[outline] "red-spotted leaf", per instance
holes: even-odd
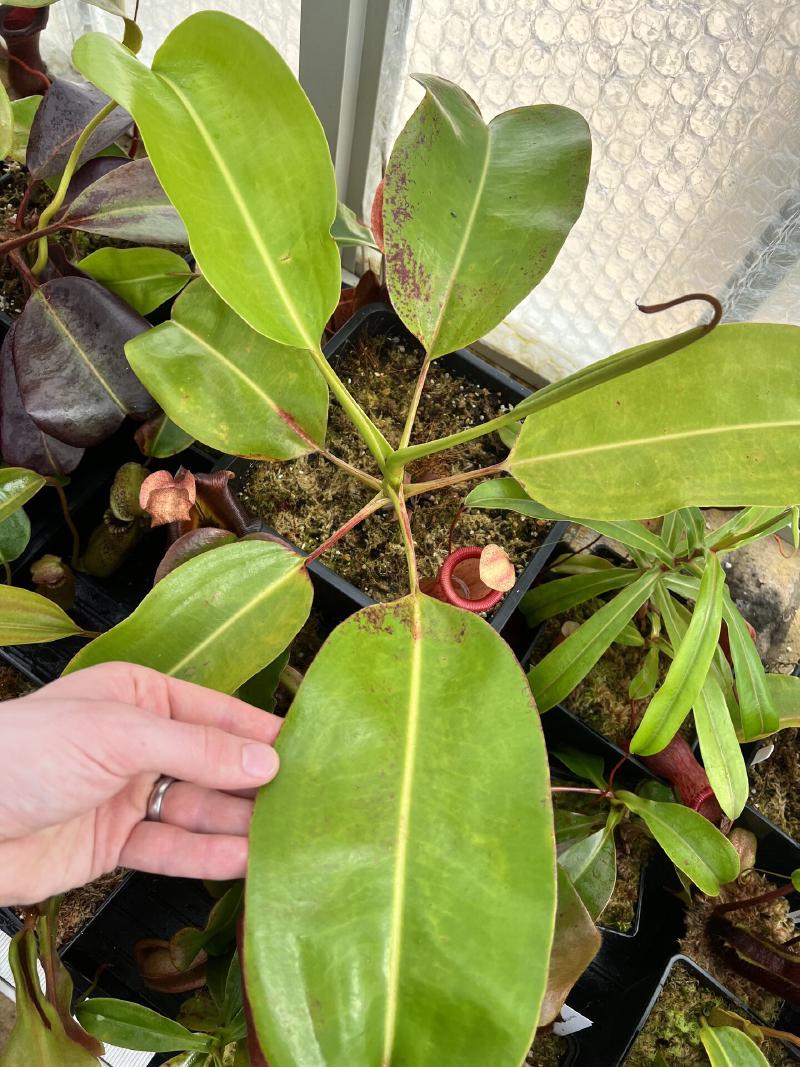
[[[76,468],[84,454],[84,449],[65,444],[40,430],[25,409],[20,395],[14,368],[12,349],[15,326],[11,325],[0,351],[0,452],[5,463],[32,469],[45,476],[69,474]]]
[[[87,187],[56,215],[53,221],[65,227],[144,244],[167,245],[188,245],[188,236],[182,221],[167,197],[156,176],[149,159],[143,158],[110,170]]]
[[[27,165],[32,177],[39,179],[61,174],[81,132],[88,123],[110,100],[107,96],[91,85],[56,79],[44,97],[32,123],[27,150]],[[119,138],[131,126],[132,118],[122,108],[118,108],[106,118],[90,136],[79,158],[79,165],[90,159]]]
[[[29,415],[41,430],[73,446],[84,447],[101,443],[117,429],[127,415],[144,418],[155,410],[155,402],[133,373],[124,355],[124,343],[148,329],[150,324],[118,297],[90,279],[68,277],[52,279],[35,291],[15,325],[13,340],[14,366],[22,400]]]

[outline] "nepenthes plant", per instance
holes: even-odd
[[[232,693],[280,658],[309,615],[313,596],[307,565],[379,509],[393,508],[405,545],[409,594],[359,611],[333,631],[300,684],[278,743],[283,771],[256,803],[241,945],[250,1026],[220,993],[226,1039],[249,1029],[251,1062],[275,1067],[453,1062],[518,1067],[530,1046],[545,996],[556,911],[555,841],[545,747],[531,687],[509,647],[479,615],[423,594],[407,505],[416,495],[499,472],[469,470],[418,484],[408,474],[411,463],[523,421],[504,467],[525,494],[553,512],[619,522],[713,504],[786,508],[796,499],[800,337],[795,327],[739,324],[696,329],[618,353],[534,394],[511,412],[431,442],[414,440],[415,416],[432,361],[483,337],[544,277],[581,211],[590,167],[591,139],[584,119],[570,109],[545,104],[520,108],[486,122],[463,90],[437,76],[418,76],[425,95],[399,137],[386,167],[381,218],[388,290],[400,317],[427,352],[399,441],[390,443],[324,357],[319,340],[340,296],[340,262],[331,229],[338,211],[333,167],[320,123],[288,67],[265,39],[233,16],[204,11],[174,29],[146,68],[128,48],[104,34],[89,34],[76,43],[73,62],[87,78],[132,115],[157,179],[185,226],[199,274],[176,300],[170,320],[129,340],[124,351],[138,380],[182,432],[226,453],[278,463],[312,451],[341,466],[324,445],[329,397],[344,410],[369,451],[372,467],[347,471],[373,491],[371,501],[306,557],[277,542],[243,536],[193,556],[165,575],[129,618],[82,648],[67,670],[123,658]],[[26,590],[8,590],[3,605],[26,613],[28,641],[76,632],[58,606]],[[160,1050],[188,1048],[199,1062],[221,1062],[221,1039],[180,1046],[181,1032],[162,1030]],[[80,1018],[100,1039],[118,1036],[109,1002],[86,1002]],[[695,558],[719,596],[713,546],[704,546]],[[638,580],[643,601],[655,589],[661,571]]]

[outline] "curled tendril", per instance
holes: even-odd
[[[721,320],[723,312],[722,305],[718,298],[706,293],[690,293],[659,304],[647,305],[636,304],[639,311],[646,314],[652,314],[667,310],[681,304],[693,301],[703,301],[709,304],[713,311],[713,316],[708,323],[702,324],[702,328],[709,332],[715,328]]]

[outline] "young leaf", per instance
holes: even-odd
[[[721,625],[724,574],[716,557],[712,555],[707,561],[691,621],[662,685],[648,706],[630,744],[630,751],[637,754],[648,755],[661,751],[673,737],[693,706],[708,674],[717,644]]]
[[[705,540],[708,547],[720,551],[726,551],[736,548],[781,529],[788,523],[789,511],[786,507],[749,507],[741,510],[724,524],[715,530],[708,533]]]
[[[15,100],[11,102],[13,122],[12,141],[9,157],[18,163],[25,164],[30,131],[37,110],[42,100],[42,96],[34,95]]]
[[[134,436],[137,444],[144,455],[156,458],[166,458],[177,454],[186,449],[194,442],[194,438],[179,428],[166,414],[161,413],[146,422],[138,428]]]
[[[601,946],[601,936],[566,872],[558,867],[557,906],[553,944],[550,956],[546,991],[538,1022],[539,1026],[548,1025],[557,1017],[573,986],[595,957]]]
[[[652,646],[645,656],[643,665],[639,672],[633,677],[629,685],[629,697],[633,700],[645,700],[653,691],[658,681],[660,656],[658,648]]]
[[[614,640],[614,644],[630,647],[635,647],[642,648],[645,644],[645,640],[638,628],[634,622],[628,622],[622,629]]]
[[[35,592],[12,586],[0,585],[0,646],[49,642],[63,638],[80,635],[84,632],[55,603]]]
[[[214,905],[204,928],[187,927],[178,931],[170,940],[170,955],[175,967],[182,971],[187,970],[195,963],[199,954],[203,951],[212,956],[220,955],[236,943],[236,925],[240,915],[243,901],[244,885],[242,881],[235,881],[231,887]]]
[[[2,467],[0,471],[0,522],[2,522],[29,501],[45,484],[45,479],[35,471],[18,467]]]
[[[455,84],[433,75],[415,75],[426,95],[396,140],[385,174],[383,216],[387,282],[394,306],[407,327],[418,337],[432,359],[476,341],[499,323],[545,276],[582,210],[589,171],[591,140],[586,121],[576,112],[560,106],[543,105],[518,108],[499,115],[487,125],[474,101]]]
[[[738,876],[740,867],[739,857],[734,847],[720,831],[702,815],[680,804],[656,802],[623,790],[618,790],[615,797],[642,819],[672,862],[690,878],[705,895],[715,896],[719,894],[720,886],[732,881]]]
[[[776,731],[779,727],[778,713],[774,705],[759,653],[742,616],[726,589],[722,605],[723,615],[727,627],[730,650],[734,668],[739,706],[741,730],[743,739],[748,740]]]
[[[255,458],[287,460],[308,452],[311,447],[292,429],[295,423],[314,441],[324,443],[329,390],[307,351],[277,344],[252,329],[214,291],[204,279],[197,279],[175,300],[171,319],[126,345],[126,355],[138,378],[148,387],[171,420],[195,438],[224,452]]]
[[[24,509],[20,508],[4,519],[0,520],[0,563],[9,563],[19,558],[25,550],[29,541],[31,532],[30,522]]]
[[[517,443],[505,465],[528,493],[549,508],[571,515],[593,514],[600,519],[643,518],[687,506],[737,506],[743,498],[768,507],[795,503],[800,466],[796,440],[800,417],[800,378],[796,373],[799,327],[738,322],[718,327],[700,340],[633,372],[595,386],[527,418]],[[651,398],[658,396],[663,400],[655,409]]]
[[[187,561],[157,584],[129,617],[80,651],[67,666],[65,674],[110,659],[138,663],[230,694],[285,649],[307,618],[312,598],[312,585],[298,555],[283,546],[259,540],[225,545]]]
[[[569,746],[551,749],[551,754],[555,756],[570,770],[578,777],[591,782],[600,789],[606,789],[607,783],[603,758],[597,754],[587,753]]]
[[[79,262],[80,269],[123,299],[142,315],[147,314],[178,293],[192,277],[192,270],[183,257],[167,249],[142,247],[136,248],[109,248],[97,249]]]
[[[545,656],[529,673],[529,679],[540,714],[545,712],[567,697],[598,661],[622,629],[652,593],[658,580],[659,572],[646,572],[593,615],[563,642]]]
[[[104,1041],[126,1049],[153,1052],[201,1051],[208,1053],[216,1046],[213,1035],[193,1033],[178,1023],[145,1006],[131,1002],[106,998],[94,998],[81,1002],[76,1009],[77,1019],[87,1031]]]
[[[741,1030],[731,1026],[711,1027],[703,1023],[700,1032],[701,1041],[708,1056],[711,1067],[770,1067],[769,1062],[754,1041]]]
[[[118,428],[128,414],[143,417],[154,410],[154,401],[134,375],[124,356],[124,342],[149,328],[147,321],[93,280],[68,276],[47,281],[33,293],[15,324],[13,339],[14,368],[24,407],[40,429],[75,448],[99,444]]]
[[[419,594],[361,610],[334,630],[307,672],[277,742],[282,761],[281,775],[258,798],[252,826],[245,916],[245,978],[258,1036],[270,1066],[413,1063],[415,1067],[517,1065],[524,1059],[544,996],[555,909],[555,855],[545,747],[529,691],[509,648],[481,618]],[[468,714],[478,701],[504,744],[483,747]],[[481,774],[462,773],[479,761]]]
[[[331,229],[331,234],[339,247],[369,247],[380,251],[370,228],[358,219],[354,211],[342,202],[338,202],[336,216]]]
[[[520,608],[532,628],[547,619],[565,612],[580,604],[604,594],[629,585],[640,576],[636,570],[610,567],[584,574],[580,574],[545,583],[530,590],[521,600]]]
[[[173,245],[187,245],[189,240],[182,221],[160,184],[149,159],[143,158],[114,168],[100,177],[72,199],[52,220],[66,228],[144,244]]]
[[[109,98],[92,86],[56,78],[39,105],[31,126],[26,159],[28,170],[33,178],[40,179],[60,175],[79,136],[87,124],[109,102]],[[80,154],[78,167],[115,142],[131,125],[131,116],[118,107],[92,132]]]
[[[156,53],[151,72],[112,38],[92,32],[77,40],[72,61],[86,77],[105,88],[133,114],[160,182],[185,223],[195,257],[207,281],[253,328],[283,344],[316,349],[325,325],[339,299],[341,271],[337,246],[330,234],[337,203],[334,172],[323,129],[302,89],[277,51],[253,28],[223,12],[205,11],[187,17],[167,37]]]
[[[616,853],[613,830],[604,827],[588,837],[575,843],[559,854],[558,864],[568,875],[592,919],[597,920],[607,905],[613,893],[616,880]]]
[[[705,769],[720,806],[729,819],[734,820],[740,815],[747,801],[749,790],[747,771],[734,726],[723,692],[713,675],[709,673],[694,704],[694,718]]]

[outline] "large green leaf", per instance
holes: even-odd
[[[125,106],[135,118],[157,175],[187,227],[193,252],[209,284],[255,329],[285,344],[308,348],[317,347],[325,325],[339,299],[341,273],[337,247],[330,234],[337,202],[333,168],[323,130],[303,91],[277,51],[255,30],[223,12],[205,11],[188,17],[169,34],[155,55],[151,72],[120,44],[103,34],[87,34],[75,44],[73,59],[77,69]]]
[[[720,632],[724,583],[724,573],[716,556],[710,555],[707,560],[691,620],[661,687],[650,702],[631,741],[630,751],[637,754],[650,755],[662,750],[675,735],[697,699],[711,667]],[[660,604],[669,599],[669,594],[664,591]]]
[[[520,608],[524,614],[528,623],[532,627],[553,616],[568,611],[576,606],[601,595],[627,586],[639,577],[639,572],[630,568],[611,567],[586,574],[579,574],[545,583],[535,587],[521,599]]]
[[[35,471],[20,467],[6,467],[0,469],[0,522],[5,519],[32,498],[45,484],[45,478]]]
[[[736,733],[736,729],[726,702],[724,693],[713,675],[708,674],[694,704],[694,719],[705,769],[711,786],[723,812],[732,820],[738,818],[747,802],[749,787],[747,770]]]
[[[645,573],[596,612],[564,641],[545,656],[529,673],[529,680],[540,712],[545,712],[566,698],[597,662],[614,641],[620,632],[654,590],[658,579],[658,571]]]
[[[702,1025],[700,1033],[701,1041],[708,1056],[711,1067],[770,1067],[769,1062],[754,1041],[741,1030],[731,1026],[713,1027]]]
[[[0,585],[0,646],[49,642],[68,637],[81,635],[85,632],[71,620],[58,605],[37,593],[13,586]]]
[[[176,299],[170,320],[140,336],[136,344],[126,345],[126,355],[138,378],[146,384],[170,419],[186,433],[221,451],[254,458],[286,460],[308,452],[310,447],[292,429],[293,420],[315,441],[324,442],[328,403],[328,388],[307,351],[283,346],[257,333],[214,292],[204,279],[197,279]]]
[[[282,651],[299,630],[311,610],[312,588],[301,558],[287,548],[272,542],[254,540],[223,546],[189,560],[158,583],[129,617],[80,651],[67,666],[65,674],[101,662],[117,660],[138,663],[230,694]]]
[[[422,342],[431,358],[450,352],[481,337],[500,322],[547,273],[582,209],[589,172],[591,140],[587,123],[577,112],[560,106],[544,105],[517,108],[499,115],[487,126],[473,100],[456,85],[434,75],[415,75],[427,92],[397,139],[385,174],[383,215],[387,281],[393,303],[404,323]]]
[[[734,668],[742,734],[746,741],[773,732],[779,728],[778,713],[774,705],[771,692],[767,684],[766,676],[757,647],[750,634],[745,621],[726,589],[723,601],[723,615],[727,628],[730,650]]]
[[[557,888],[557,906],[553,947],[550,955],[547,988],[540,1015],[539,1026],[548,1025],[557,1017],[573,986],[595,957],[601,946],[601,937],[580,897],[565,871],[559,865]]]
[[[79,262],[80,269],[130,304],[141,314],[146,315],[179,292],[192,277],[192,270],[184,258],[168,249],[152,247],[124,248],[107,247],[96,250]]]
[[[675,865],[681,870],[707,895],[717,896],[721,886],[738,877],[740,866],[739,854],[725,836],[708,820],[697,812],[680,804],[653,801],[626,791],[617,790],[616,797],[644,821],[657,841]]]
[[[127,1001],[104,998],[93,998],[80,1003],[76,1012],[78,1020],[88,1032],[101,1039],[126,1049],[154,1052],[188,1051],[195,1050],[210,1052],[215,1046],[213,1035],[193,1033],[180,1024],[143,1005]]]
[[[555,857],[546,758],[540,724],[520,669],[506,644],[478,617],[420,595],[361,610],[333,632],[307,673],[278,740],[283,770],[256,802],[246,893],[245,972],[258,1035],[270,1067],[373,1067],[377,1065],[519,1067],[530,1044],[545,989],[555,910]],[[487,746],[473,711],[479,705],[502,743]]]
[[[572,515],[592,514],[601,519],[643,518],[690,505],[739,506],[743,501],[770,506],[794,504],[800,475],[800,329],[796,326],[727,324],[662,359],[571,397],[528,418],[505,465],[531,496],[553,510]]]

